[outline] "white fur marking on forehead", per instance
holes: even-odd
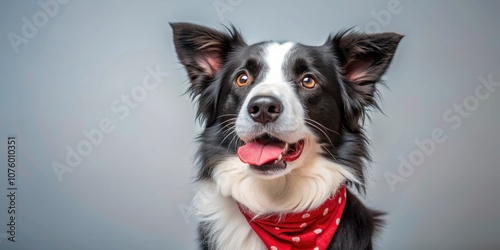
[[[275,83],[284,82],[286,81],[283,74],[283,64],[285,61],[287,55],[291,49],[295,45],[291,41],[283,44],[275,43],[269,43],[265,49],[265,61],[269,68],[266,76],[263,82]]]

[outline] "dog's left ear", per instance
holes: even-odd
[[[186,70],[190,81],[189,91],[194,98],[198,97],[197,117],[208,126],[212,125],[217,117],[216,113],[218,100],[220,93],[220,84],[214,84],[214,81],[226,62],[229,54],[239,47],[246,45],[239,32],[233,27],[227,28],[227,32],[223,32],[199,25],[190,23],[170,23],[173,31],[173,39],[178,58]]]
[[[234,50],[235,47],[245,45],[244,39],[240,35],[233,26],[232,30],[228,28],[226,33],[203,26],[190,23],[170,23],[173,31],[173,38],[175,47],[179,60],[184,66],[187,72],[192,85],[190,89],[196,95],[201,94],[207,87],[221,69],[225,62],[229,53]]]
[[[353,126],[357,127],[359,119],[364,113],[364,107],[372,105],[376,106],[374,95],[376,91],[376,84],[381,78],[388,68],[392,60],[398,45],[403,36],[396,33],[388,33],[368,34],[346,31],[338,34],[327,41],[328,46],[333,46],[334,52],[338,60],[343,80],[346,84],[347,93],[352,102],[347,107],[348,114]]]

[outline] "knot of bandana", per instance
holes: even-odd
[[[238,204],[240,210],[254,231],[261,239],[268,249],[273,250],[325,250],[330,243],[338,227],[345,206],[346,196],[346,188],[343,184],[333,196],[326,201],[319,207],[313,210],[279,216],[275,215],[267,216],[256,218],[242,205]]]

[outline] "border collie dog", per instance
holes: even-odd
[[[377,108],[377,85],[386,71],[403,36],[395,33],[365,34],[346,30],[331,37],[321,46],[312,46],[291,42],[264,42],[248,45],[234,27],[221,31],[190,23],[171,23],[176,52],[190,79],[189,92],[197,104],[197,116],[205,127],[198,138],[197,163],[199,167],[197,179],[202,187],[193,200],[194,211],[199,223],[199,249],[213,250],[308,249],[314,250],[331,249],[372,249],[374,235],[381,224],[380,213],[365,207],[350,190],[364,193],[365,165],[369,160],[366,137],[362,125],[368,108]]]

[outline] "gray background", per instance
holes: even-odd
[[[372,144],[373,163],[370,169],[368,190],[365,202],[371,206],[388,212],[386,227],[377,242],[378,249],[500,249],[498,230],[500,205],[499,192],[500,100],[500,86],[487,98],[474,103],[475,88],[481,84],[479,77],[500,82],[500,29],[500,3],[496,1],[422,1],[400,0],[397,11],[389,12],[388,4],[394,1],[253,1],[245,0],[187,1],[73,1],[59,5],[58,12],[43,23],[43,8],[35,1],[2,1],[0,8],[0,85],[0,249],[195,249],[195,222],[185,215],[197,186],[193,182],[193,137],[200,130],[194,119],[193,105],[183,93],[187,88],[186,76],[174,53],[169,21],[189,21],[220,28],[222,23],[232,22],[251,43],[263,40],[293,40],[309,44],[321,44],[330,33],[354,26],[363,31],[395,31],[406,35],[386,77],[387,88],[382,88],[382,105],[385,115],[375,111],[367,125]],[[6,187],[6,137],[16,134],[18,143],[17,243],[6,241],[7,206]],[[81,130],[98,129],[101,119],[109,119],[114,127],[73,170],[59,181],[53,169],[54,162],[65,163],[67,147],[74,148],[86,138]],[[113,112],[110,105],[135,90],[148,74],[148,66],[168,73],[128,114]],[[397,174],[402,161],[420,153],[415,140],[429,139],[436,128],[442,128],[447,140],[438,144],[399,182],[391,187],[385,177],[387,173]],[[32,22],[33,17],[40,18],[38,32],[15,50],[8,37],[10,33],[22,35],[23,16]],[[471,107],[467,118],[461,118],[460,124],[444,120],[443,115],[466,100]],[[390,19],[379,20],[373,13],[390,13]],[[227,10],[218,14],[216,6]]]

